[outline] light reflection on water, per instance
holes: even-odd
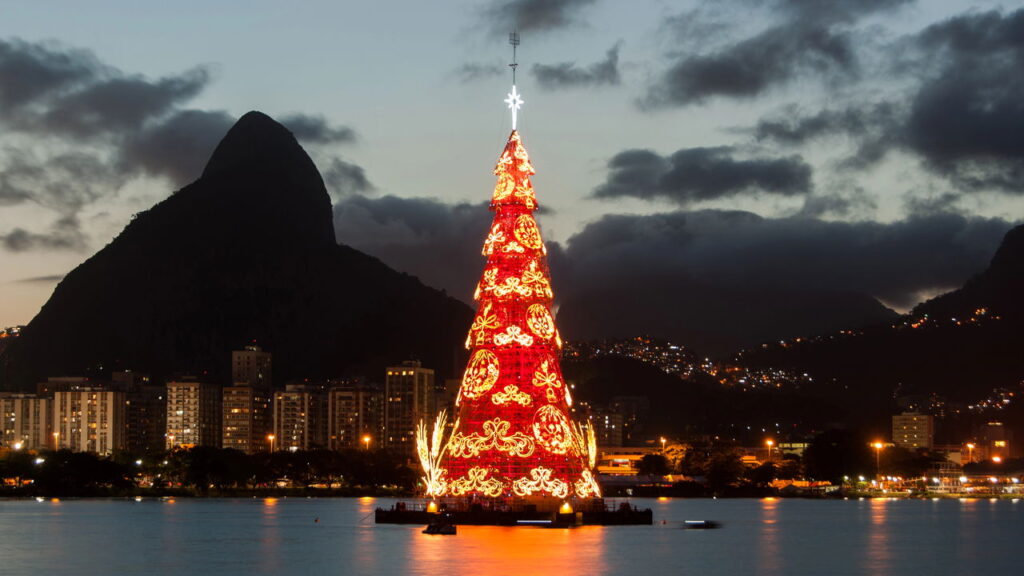
[[[950,500],[932,501],[875,500],[825,501],[782,499],[744,500],[635,500],[635,505],[654,508],[656,525],[643,527],[585,527],[574,529],[460,527],[456,537],[422,535],[420,526],[373,525],[374,508],[391,505],[393,501],[376,499],[264,499],[222,500],[64,500],[60,502],[0,501],[0,573],[6,575],[43,574],[87,576],[105,574],[333,574],[423,574],[447,576],[500,576],[506,574],[625,574],[642,572],[689,575],[738,574],[790,575],[801,574],[859,575],[905,573],[909,574],[1016,573],[1019,541],[1024,534],[1024,503]],[[716,520],[724,524],[721,530],[682,530],[681,522],[694,519]]]

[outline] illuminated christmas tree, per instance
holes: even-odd
[[[471,354],[456,403],[458,414],[449,433],[443,412],[430,432],[422,423],[418,434],[418,447],[428,496],[466,496],[542,498],[596,497],[601,494],[592,473],[595,456],[595,440],[591,428],[573,422],[568,411],[573,401],[560,369],[561,340],[550,310],[553,297],[545,246],[533,215],[538,206],[530,178],[535,173],[516,127],[516,113],[522,101],[514,85],[507,101],[513,113],[513,129],[494,171],[498,179],[489,208],[496,214],[482,250],[487,262],[474,295],[479,307],[465,343]]]

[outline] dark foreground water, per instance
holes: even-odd
[[[128,500],[0,501],[0,575],[203,574],[232,575],[275,574],[475,575],[486,576],[541,574],[787,575],[968,574],[1003,575],[1024,574],[1024,501],[953,500],[931,501],[881,500],[818,501],[804,500],[633,500],[640,507],[654,507],[656,525],[637,527],[586,527],[574,529],[459,527],[457,536],[426,536],[416,526],[374,525],[372,512],[377,505],[390,506],[390,499]],[[685,519],[710,519],[722,522],[722,530],[681,530]]]

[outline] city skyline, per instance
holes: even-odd
[[[0,28],[0,81],[6,162],[1,169],[0,325],[26,324],[62,276],[119,232],[132,216],[196,177],[211,149],[232,121],[250,108],[268,111],[289,127],[312,154],[331,190],[339,239],[460,298],[480,271],[474,248],[483,236],[477,226],[490,186],[490,151],[510,126],[501,101],[509,86],[507,30],[517,24],[521,34],[519,87],[526,100],[520,126],[539,161],[536,182],[549,208],[538,216],[545,233],[561,250],[552,260],[557,285],[560,259],[574,263],[574,277],[616,278],[630,272],[693,273],[773,286],[814,286],[867,293],[901,310],[984,269],[1003,234],[1020,216],[1015,135],[1001,132],[1015,121],[1010,104],[1021,90],[1013,81],[987,93],[1004,68],[1023,56],[1008,30],[1023,15],[992,3],[832,2],[815,11],[785,1],[668,6],[654,1],[629,10],[610,1],[506,2],[404,6],[399,18],[385,7],[313,6],[285,14],[267,5],[253,5],[242,15],[221,7],[139,12],[114,3],[98,7],[81,22],[51,18],[55,6],[5,8]],[[768,265],[749,272],[722,269],[739,255]],[[860,274],[835,274],[832,254],[847,256]],[[423,255],[427,251],[455,256],[444,270]],[[775,59],[761,70],[751,58],[756,49]]]

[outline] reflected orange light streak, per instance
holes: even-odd
[[[451,542],[444,538],[418,534],[410,541],[408,573],[438,574],[443,573],[453,576],[494,576],[501,574],[605,574],[609,568],[603,563],[605,539],[611,532],[605,527],[591,526],[569,530],[554,530],[506,527],[458,526],[459,556],[456,572],[452,572],[451,553]]]

